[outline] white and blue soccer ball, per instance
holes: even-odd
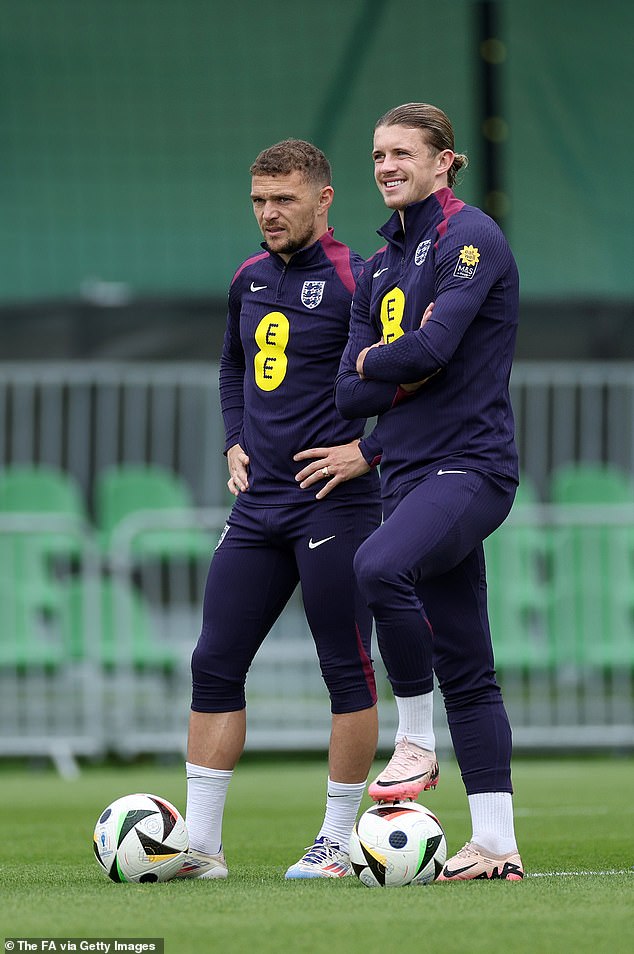
[[[351,836],[349,850],[353,871],[362,883],[369,887],[397,887],[411,884],[422,885],[435,881],[442,869],[448,852],[444,830],[436,816],[421,804],[411,801],[378,803],[362,814],[356,823]]]
[[[99,817],[94,830],[93,846],[97,862],[106,875],[115,882],[164,882],[174,878],[182,867],[189,844],[188,834],[184,819],[174,805],[162,797],[145,793],[138,793],[121,797],[106,807]]]

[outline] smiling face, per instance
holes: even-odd
[[[392,209],[402,211],[407,205],[424,199],[448,184],[447,173],[452,164],[455,154],[449,149],[439,151],[428,145],[425,132],[419,128],[412,128],[399,125],[377,126],[374,136],[373,155],[375,180],[387,206]]]
[[[286,175],[254,175],[252,179],[251,198],[256,219],[269,249],[288,261],[293,253],[314,243],[328,230],[327,217],[334,193],[331,186],[320,187],[307,179],[296,170]]]

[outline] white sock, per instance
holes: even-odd
[[[468,799],[472,818],[472,833],[471,840],[483,849],[496,855],[503,855],[517,851],[517,843],[515,839],[512,794],[504,792],[492,792],[469,795]]]
[[[227,791],[233,771],[214,769],[186,762],[187,788],[186,824],[189,836],[190,848],[208,854],[218,854],[222,846],[222,823]]]
[[[433,726],[433,691],[421,695],[410,697],[395,697],[399,716],[399,723],[395,739],[396,743],[405,737],[414,744],[428,751],[435,751],[435,736]]]
[[[328,777],[326,810],[324,820],[317,837],[325,837],[339,844],[342,850],[348,851],[349,840],[359,809],[366,785],[365,781],[358,783],[345,783],[333,781]]]

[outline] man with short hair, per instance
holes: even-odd
[[[348,336],[351,299],[363,259],[333,237],[327,218],[334,195],[328,161],[320,150],[303,140],[286,140],[263,151],[252,165],[251,201],[264,241],[262,251],[246,260],[236,271],[229,292],[228,317],[220,368],[220,390],[231,491],[237,498],[210,565],[204,600],[202,632],[192,657],[193,693],[187,756],[188,797],[186,817],[191,847],[182,877],[225,878],[228,871],[222,847],[222,818],[229,780],[245,744],[246,718],[245,679],[256,652],[300,581],[304,606],[331,701],[332,721],[326,813],[315,841],[286,873],[287,878],[339,877],[350,873],[348,843],[377,743],[376,691],[371,659],[371,615],[357,589],[352,564],[356,549],[381,522],[378,478],[365,461],[359,447],[365,420],[344,421],[334,405],[333,384]]]
[[[358,582],[375,618],[379,646],[397,702],[399,721],[394,756],[368,790],[375,800],[411,799],[438,783],[432,715],[433,670],[437,675],[472,816],[471,841],[447,862],[438,880],[492,879],[519,880],[524,876],[514,832],[511,774],[511,728],[496,679],[487,612],[483,540],[504,521],[512,505],[519,477],[509,385],[518,319],[518,275],[513,256],[499,227],[485,213],[460,201],[451,189],[467,157],[455,152],[452,124],[442,110],[428,104],[411,103],[391,109],[375,124],[373,156],[376,184],[393,216],[379,232],[387,243],[370,261],[358,283],[352,311],[350,337],[336,385],[337,406],[346,417],[379,415],[375,432],[380,448],[384,523],[358,549],[355,566]]]

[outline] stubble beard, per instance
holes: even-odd
[[[312,232],[308,231],[298,239],[287,239],[283,244],[272,249],[267,240],[266,245],[269,250],[278,254],[282,254],[291,255],[312,244]]]

